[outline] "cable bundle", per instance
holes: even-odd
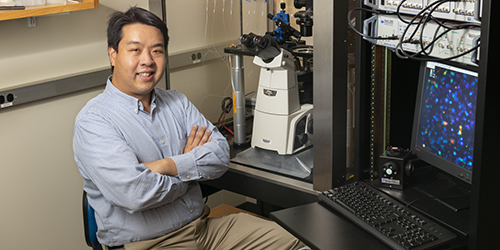
[[[402,0],[399,4],[395,13],[384,13],[375,10],[363,8],[355,8],[351,10],[348,15],[348,25],[358,34],[366,39],[381,40],[399,40],[395,49],[395,52],[398,57],[404,59],[410,59],[422,61],[430,60],[430,54],[434,48],[434,44],[442,37],[452,31],[462,29],[466,29],[474,27],[480,27],[480,24],[465,22],[457,24],[445,23],[448,21],[438,19],[433,16],[433,14],[440,5],[449,2],[457,2],[460,0],[438,0],[428,5],[424,8],[409,21],[401,15],[400,10],[406,0]],[[350,18],[353,12],[358,10],[370,12],[376,14],[397,15],[399,19],[406,24],[406,28],[400,36],[395,35],[387,37],[371,36],[364,34],[356,30]],[[432,21],[439,26],[434,32],[433,40],[427,43],[424,42],[422,34],[419,38],[415,38],[417,33],[423,34],[427,24]],[[459,54],[446,58],[432,58],[432,60],[437,61],[450,60],[461,57],[478,49],[480,45],[478,44],[472,48]],[[403,49],[403,44],[419,44],[420,50],[416,52],[409,53]],[[407,34],[411,26],[416,24],[412,33],[408,37]]]

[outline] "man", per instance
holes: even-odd
[[[162,77],[166,63],[165,49],[168,43],[167,27],[157,16],[143,9],[133,7],[124,13],[116,12],[108,21],[108,51],[113,73],[109,78],[104,92],[88,102],[76,118],[73,144],[76,163],[83,178],[90,205],[94,208],[98,227],[98,239],[105,249],[295,249],[303,245],[275,223],[244,214],[233,215],[215,219],[207,219],[209,208],[204,205],[198,181],[218,178],[227,170],[229,163],[229,147],[226,140],[208,120],[204,118],[185,96],[172,90],[165,90],[154,87]]]

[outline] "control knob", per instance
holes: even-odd
[[[398,167],[395,163],[390,161],[390,162],[385,163],[382,168],[384,177],[392,177],[397,175],[399,171]]]

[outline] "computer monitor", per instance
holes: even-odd
[[[432,61],[421,62],[421,67],[413,125],[411,145],[411,150],[418,158],[439,169],[467,183],[472,184],[474,146],[474,137],[476,125],[476,106],[478,82],[478,75],[475,67],[456,64],[448,62],[444,63]]]

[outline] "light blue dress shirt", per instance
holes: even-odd
[[[109,77],[104,92],[89,101],[76,117],[73,142],[75,159],[84,182],[84,189],[87,193],[89,204],[95,209],[98,228],[98,238],[101,244],[113,246],[155,238],[179,229],[201,215],[204,205],[198,181],[206,180],[220,177],[229,167],[229,147],[226,140],[218,131],[193,105],[184,95],[172,90],[155,89],[152,96],[151,114],[143,110],[142,104],[139,100],[120,91],[112,84]],[[195,148],[188,153],[182,154],[190,131],[194,124],[205,126],[212,131],[211,141]],[[141,163],[154,161],[169,157],[173,159],[178,169],[178,176],[168,176],[152,172]]]

